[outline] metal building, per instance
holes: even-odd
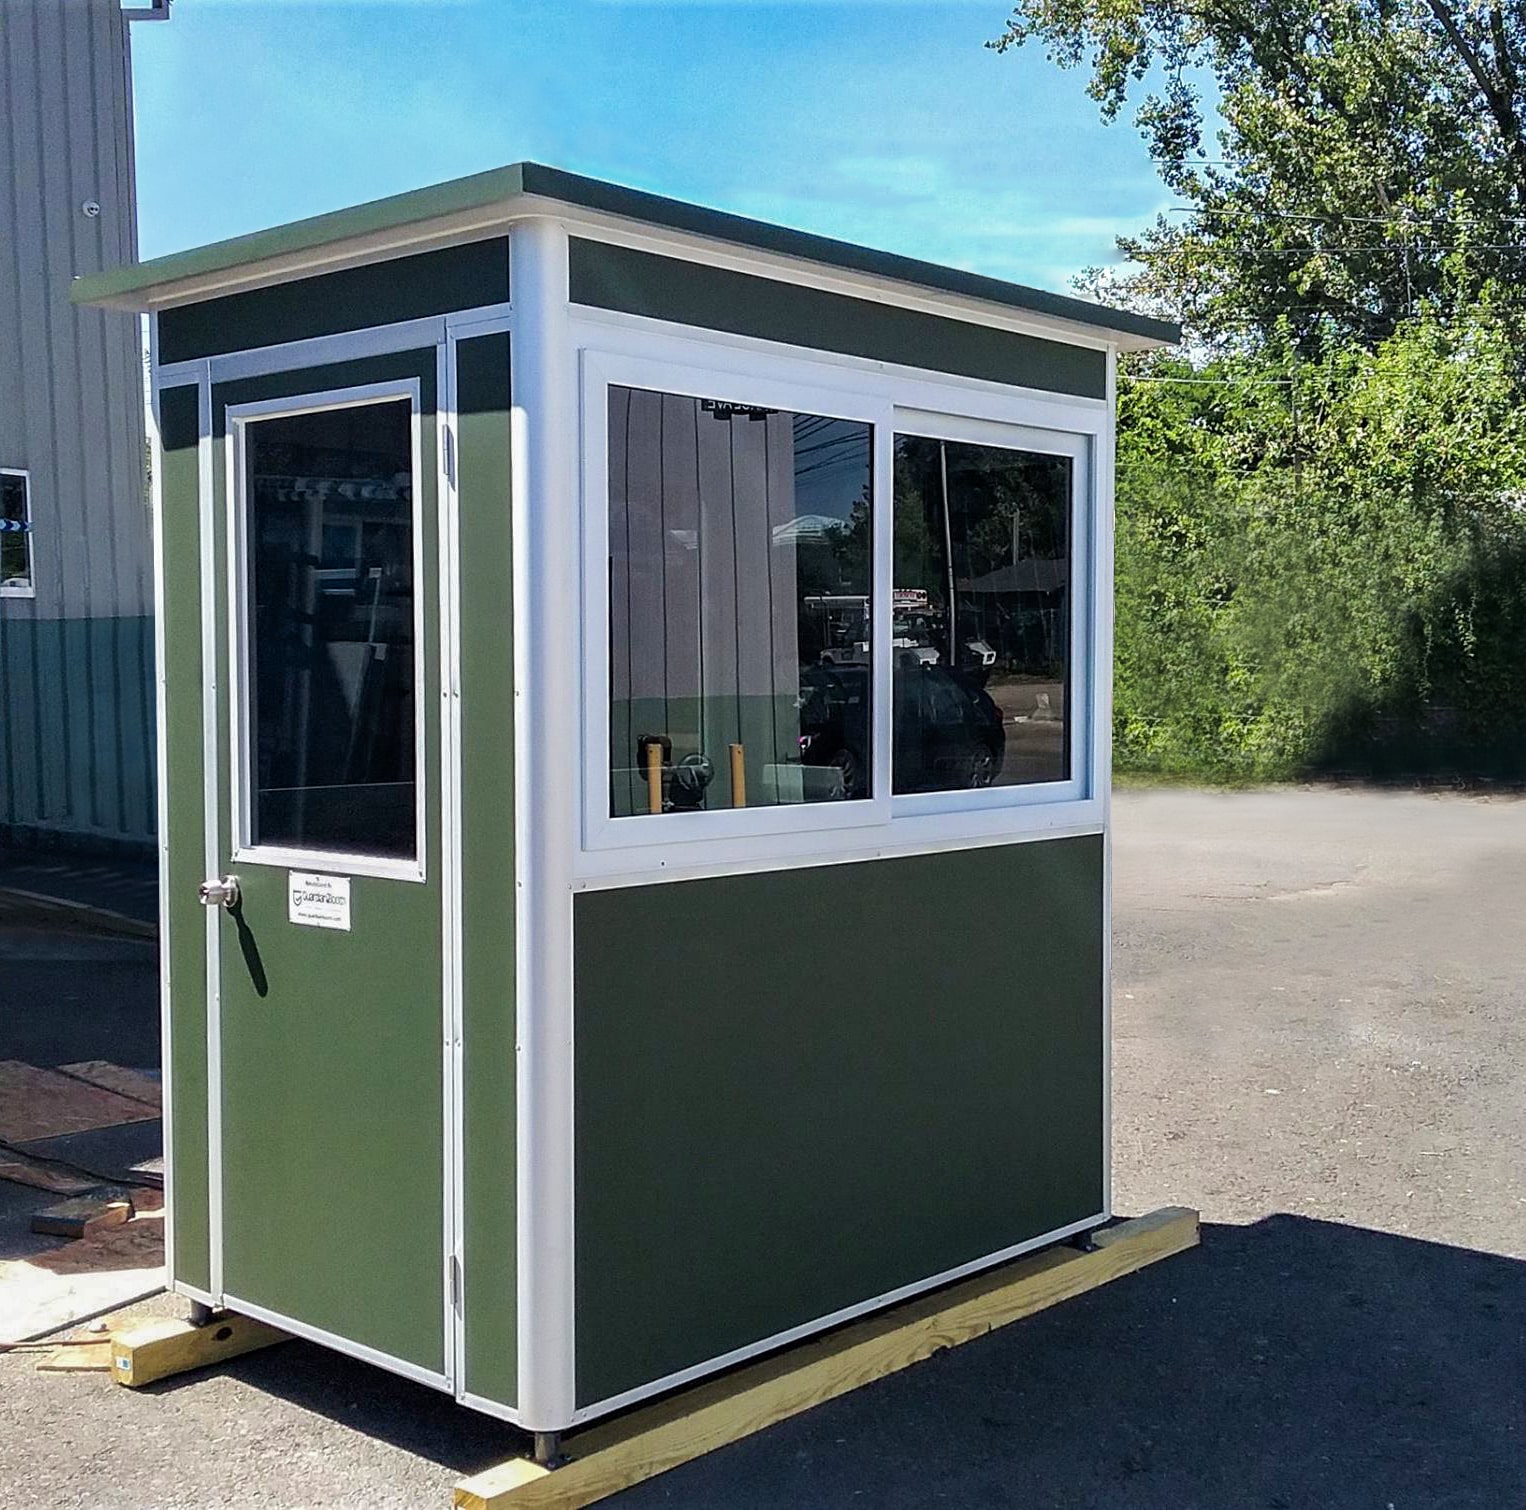
[[[0,393],[0,842],[56,842],[61,838],[148,843],[155,829],[151,524],[146,498],[142,344],[138,325],[69,303],[71,279],[137,258],[129,19],[167,15],[167,2],[125,10],[119,0],[6,0],[0,7]]]

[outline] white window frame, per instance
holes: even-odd
[[[1065,727],[1069,776],[1061,781],[1023,783],[898,795],[892,798],[894,816],[982,811],[1001,807],[1073,802],[1086,798],[1091,784],[1091,709],[1092,673],[1091,598],[1094,561],[1092,491],[1092,442],[1088,436],[897,407],[896,434],[1035,454],[1065,456],[1073,462],[1067,534],[1069,630],[1066,669],[1069,715]]]
[[[424,503],[422,469],[422,400],[419,380],[406,379],[320,391],[226,407],[229,708],[231,837],[233,862],[423,882],[427,874],[428,753],[426,720]],[[395,858],[297,846],[256,844],[252,838],[254,770],[246,733],[252,729],[248,587],[246,440],[248,426],[264,420],[407,400],[410,406],[414,607],[415,852],[411,858]]]
[[[578,357],[581,728],[580,842],[572,859],[575,891],[716,873],[776,869],[1104,831],[1107,799],[1105,722],[1109,688],[1097,677],[1112,601],[1095,590],[1096,575],[1111,558],[1111,495],[1104,472],[1112,434],[1110,402],[1020,388],[620,316],[579,312],[569,331]],[[862,801],[614,818],[609,815],[609,676],[607,389],[612,384],[862,420],[874,425],[872,616],[872,797]],[[1065,781],[893,796],[890,790],[892,690],[893,440],[898,432],[1068,456],[1073,462],[1071,530],[1070,777]]]
[[[873,570],[871,578],[871,678],[876,690],[889,666],[889,596],[878,567],[886,558],[890,501],[888,462],[889,406],[872,398],[780,379],[725,365],[687,366],[653,358],[589,351],[583,354],[583,558],[585,647],[605,646],[596,666],[585,662],[583,834],[587,850],[642,848],[773,834],[882,826],[889,821],[888,771],[879,764],[889,749],[879,736],[889,731],[889,711],[876,696],[871,701],[872,748],[871,797],[864,799],[613,817],[610,813],[609,602],[608,389],[615,386],[785,410],[866,423],[872,427],[871,526]]]
[[[36,599],[36,555],[33,546],[33,526],[31,480],[30,470],[22,468],[0,467],[0,477],[21,477],[25,491],[25,509],[24,516],[27,527],[21,534],[26,544],[28,580],[25,585],[0,583],[0,597],[19,599]]]

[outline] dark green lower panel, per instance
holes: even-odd
[[[584,1406],[1100,1213],[1104,1204],[1103,1069],[1103,840],[1098,836],[589,893],[575,899],[576,1366],[578,1403]]]

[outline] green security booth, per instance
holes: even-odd
[[[525,163],[79,281],[76,301],[148,314],[152,333],[169,1264],[174,1289],[392,1369],[535,1432],[552,1433],[1109,1220],[1108,852],[1114,371],[1117,353],[1171,342],[1175,327],[1116,310],[739,218]]]

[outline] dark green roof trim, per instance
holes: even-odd
[[[576,205],[714,239],[986,301],[1073,322],[1174,344],[1182,337],[1178,325],[1043,290],[699,206],[529,163],[522,164],[529,192]]]
[[[510,296],[507,235],[500,235],[179,305],[159,312],[158,360],[165,365],[261,346],[278,344],[507,302]]]
[[[522,163],[304,219],[74,280],[70,297],[75,304],[103,303],[133,295],[146,295],[168,285],[318,248],[331,243],[399,228],[474,209],[485,209],[522,193]]]
[[[830,291],[573,236],[569,243],[569,287],[571,302],[702,328],[1006,384],[1101,399],[1107,395],[1107,356],[1101,348],[1037,336]]]
[[[522,196],[534,196],[578,209],[611,214],[651,225],[976,299],[1093,328],[1171,344],[1181,339],[1178,325],[1086,301],[686,203],[526,161],[80,279],[73,284],[72,299],[81,304],[123,302],[181,282],[311,250],[333,243],[500,205]]]

